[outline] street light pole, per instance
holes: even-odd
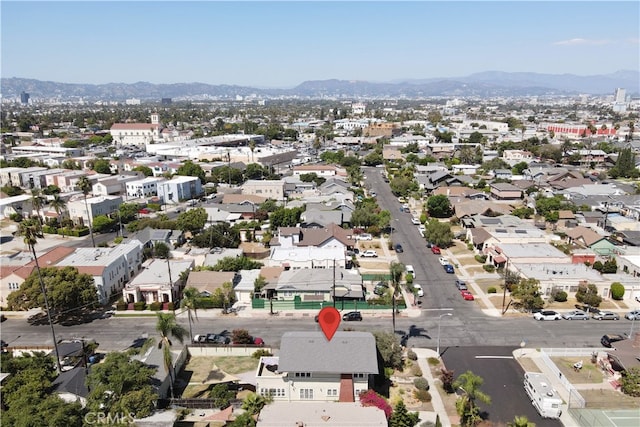
[[[437,347],[436,351],[437,353],[437,357],[440,358],[440,337],[441,321],[444,316],[452,316],[452,314],[450,313],[444,313],[439,316],[438,326],[437,343]]]

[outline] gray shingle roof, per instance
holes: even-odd
[[[309,332],[288,332],[284,334],[281,341],[279,363],[279,370],[286,372],[312,372],[335,373],[362,373],[377,374],[378,370],[376,346],[374,336],[370,333],[366,332],[340,331],[336,332],[331,341],[327,341],[323,333],[319,331]]]

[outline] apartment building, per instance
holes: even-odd
[[[162,178],[151,177],[147,177],[143,179],[136,179],[129,181],[125,183],[126,189],[126,193],[127,197],[139,198],[144,197],[151,197],[158,196],[158,184],[166,180]]]
[[[84,198],[80,197],[68,202],[67,207],[70,217],[75,223],[88,224],[89,219],[93,223],[96,216],[103,215],[109,215],[118,210],[123,201],[122,196],[97,196],[95,197],[88,197],[86,200],[86,206]]]
[[[184,176],[174,176],[173,179],[163,181],[157,185],[157,195],[162,199],[163,203],[180,203],[181,201],[193,199],[199,197],[204,193],[200,179],[198,177]]]
[[[242,186],[242,194],[252,195],[256,195],[279,201],[284,200],[285,190],[285,180],[247,180]]]

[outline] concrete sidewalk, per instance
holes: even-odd
[[[435,424],[436,416],[439,415],[442,426],[448,426],[452,425],[446,410],[437,385],[441,381],[433,377],[428,360],[430,357],[436,358],[438,357],[437,353],[433,350],[421,348],[412,348],[418,357],[418,363],[423,373],[423,377],[429,382],[430,388],[429,390],[432,398],[431,402],[433,407],[433,412],[420,411],[420,416],[421,422],[429,421]]]

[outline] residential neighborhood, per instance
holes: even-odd
[[[626,96],[622,113],[618,91],[605,96],[575,97],[420,100],[392,103],[379,100],[313,100],[285,103],[275,117],[259,102],[216,100],[207,109],[190,103],[128,105],[116,122],[110,108],[63,107],[40,100],[36,105],[3,101],[0,183],[0,306],[2,310],[2,383],[7,426],[15,420],[18,381],[37,359],[48,360],[46,390],[78,426],[97,413],[120,419],[126,406],[128,425],[181,426],[269,426],[506,425],[519,416],[539,425],[587,426],[586,417],[602,418],[614,411],[639,419],[640,318],[640,163],[639,98]],[[552,418],[535,401],[534,380],[525,390],[523,372],[546,376],[558,400]],[[340,327],[330,340],[323,333],[318,314],[327,307],[339,310]],[[508,360],[498,367],[477,360]],[[136,383],[118,383],[129,374]],[[512,397],[513,406],[498,403]]]

